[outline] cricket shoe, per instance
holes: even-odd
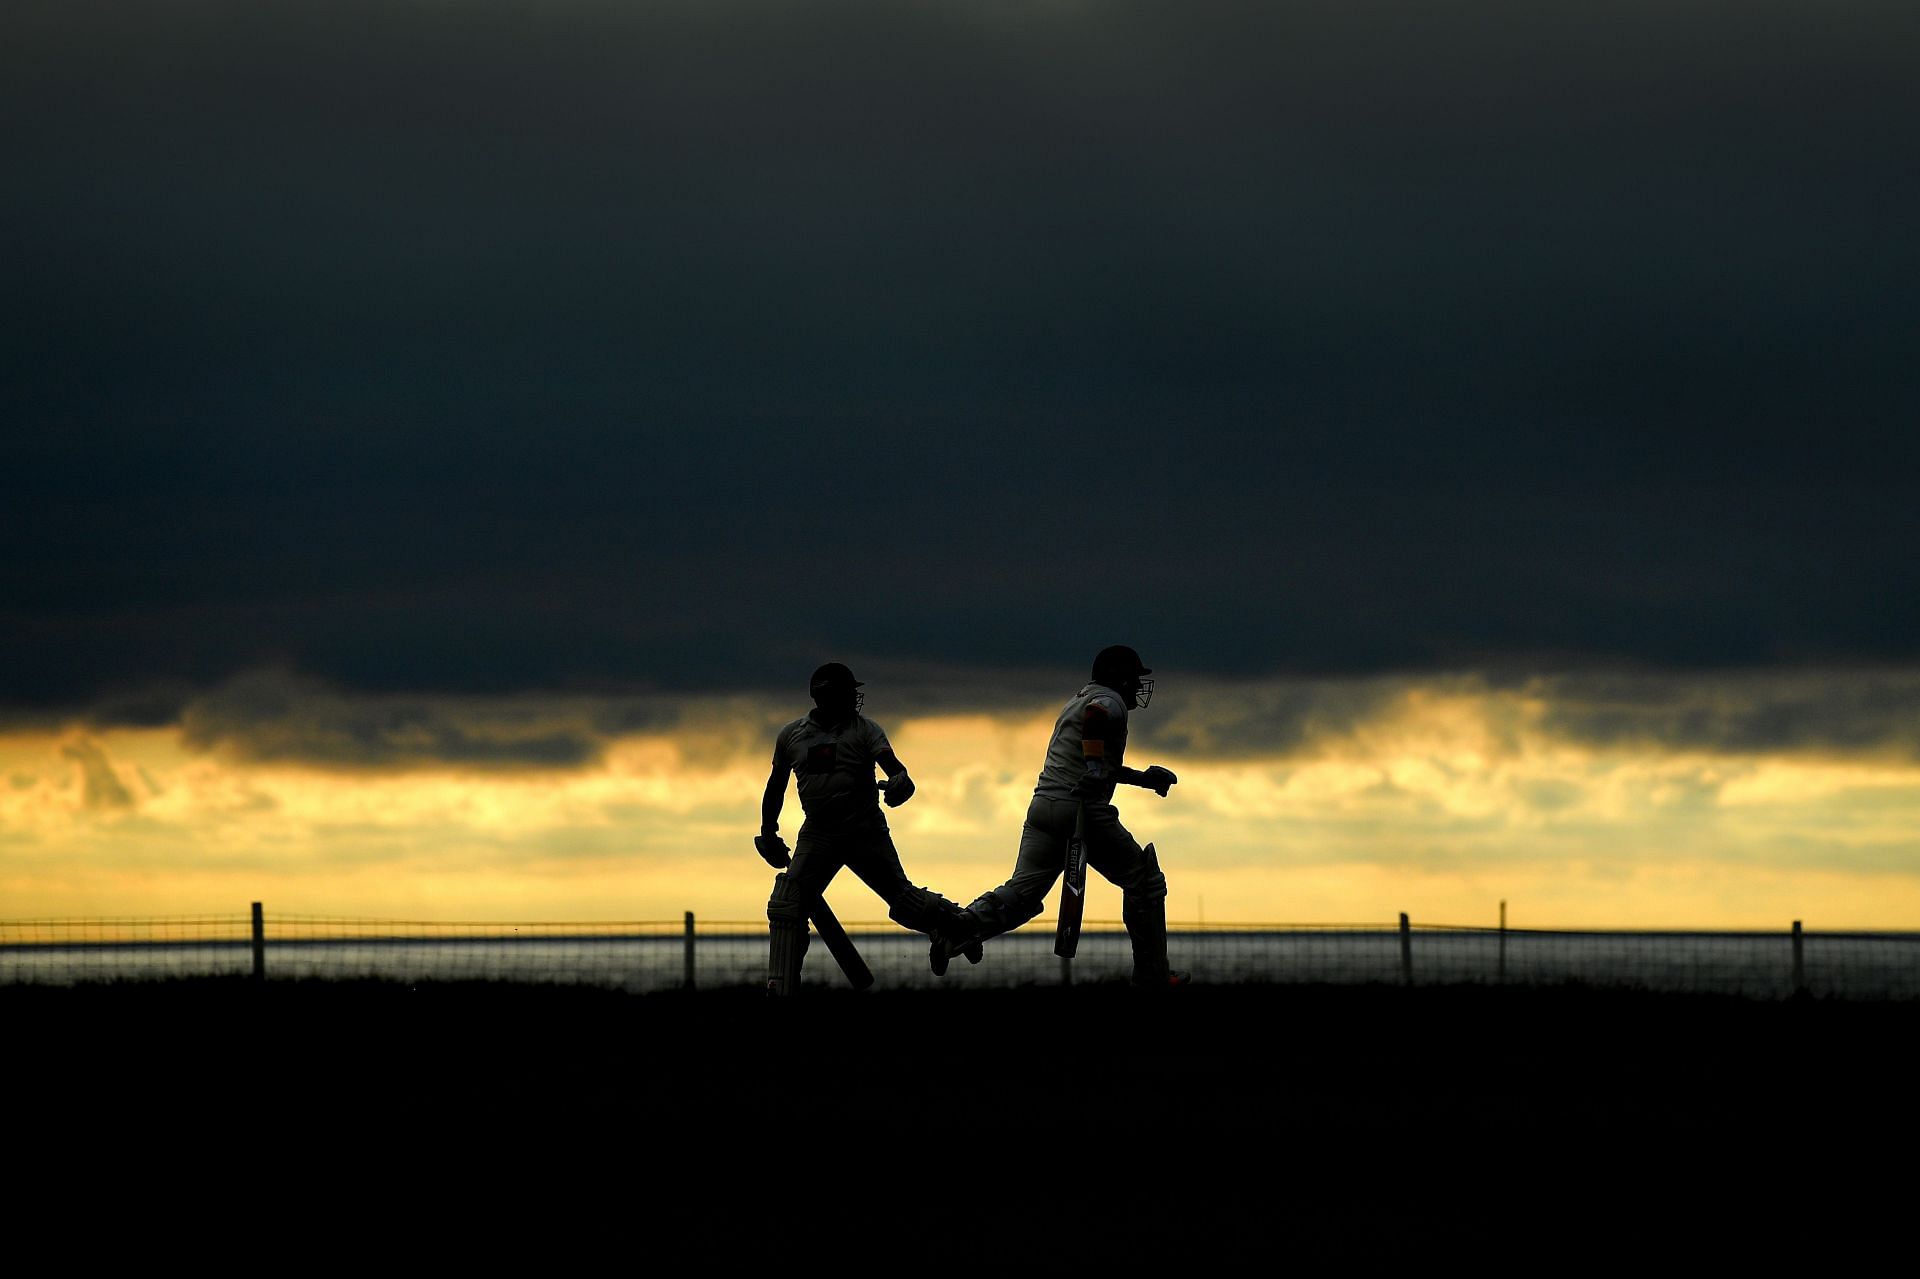
[[[979,964],[983,956],[982,943],[976,938],[955,938],[936,932],[931,938],[929,957],[931,971],[937,976],[945,976],[951,957],[956,954],[964,955],[971,964]]]
[[[1190,986],[1193,982],[1192,973],[1182,970],[1171,970],[1159,978],[1135,976],[1132,980],[1133,987],[1140,990],[1153,991],[1178,989]]]

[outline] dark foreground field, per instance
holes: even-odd
[[[779,1006],[745,993],[633,996],[590,989],[455,985],[193,982],[67,989],[1,988],[12,1169],[30,1174],[23,1215],[99,1207],[102,1245],[128,1232],[339,1264],[372,1255],[406,1267],[694,1263],[723,1270],[781,1250],[799,1227],[808,1268],[967,1270],[1228,1257],[1262,1267],[1545,1263],[1811,1249],[1833,1260],[1864,1241],[1906,1228],[1916,1131],[1913,1005],[1753,1002],[1564,989],[1201,987],[1160,999],[1104,988],[854,995],[816,994]]]

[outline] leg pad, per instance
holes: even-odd
[[[801,966],[809,941],[806,908],[787,872],[783,872],[775,877],[774,889],[767,906],[770,929],[770,942],[767,993],[773,996],[790,996],[798,992]]]

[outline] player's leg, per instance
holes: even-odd
[[[1086,823],[1089,865],[1123,891],[1123,918],[1134,953],[1134,984],[1151,987],[1186,984],[1189,974],[1172,972],[1168,960],[1165,912],[1166,882],[1152,844],[1143,848],[1120,823],[1116,809],[1110,804],[1087,806]]]
[[[846,864],[888,904],[890,918],[904,927],[927,934],[931,938],[930,964],[935,976],[944,976],[951,954],[965,954],[971,963],[979,963],[983,955],[979,943],[967,937],[973,923],[958,905],[932,890],[913,885],[906,875],[889,832],[883,826],[856,854],[850,853]]]
[[[988,938],[1015,929],[1039,914],[1046,896],[1063,870],[1067,844],[1072,835],[1077,801],[1035,797],[1030,804],[1021,837],[1015,870],[1007,883],[977,898],[967,907],[977,938]]]
[[[864,835],[856,847],[849,847],[845,865],[889,905],[889,918],[906,928],[928,935],[961,922],[962,908],[937,892],[912,884],[906,875],[889,831],[882,827]]]
[[[809,941],[807,916],[810,904],[825,888],[840,868],[838,840],[823,837],[802,825],[789,868],[777,874],[767,908],[770,930],[770,943],[767,993],[782,996],[797,993],[802,963]]]

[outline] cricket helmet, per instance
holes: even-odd
[[[1135,690],[1133,702],[1135,708],[1145,708],[1152,694],[1153,680],[1146,678],[1151,672],[1135,650],[1126,645],[1114,645],[1101,650],[1093,662],[1091,675],[1094,682],[1118,690],[1125,690],[1130,684]]]
[[[851,700],[857,713],[865,696],[858,691],[863,685],[846,665],[836,662],[828,662],[816,668],[809,681],[809,691],[816,703],[823,704],[835,700]]]

